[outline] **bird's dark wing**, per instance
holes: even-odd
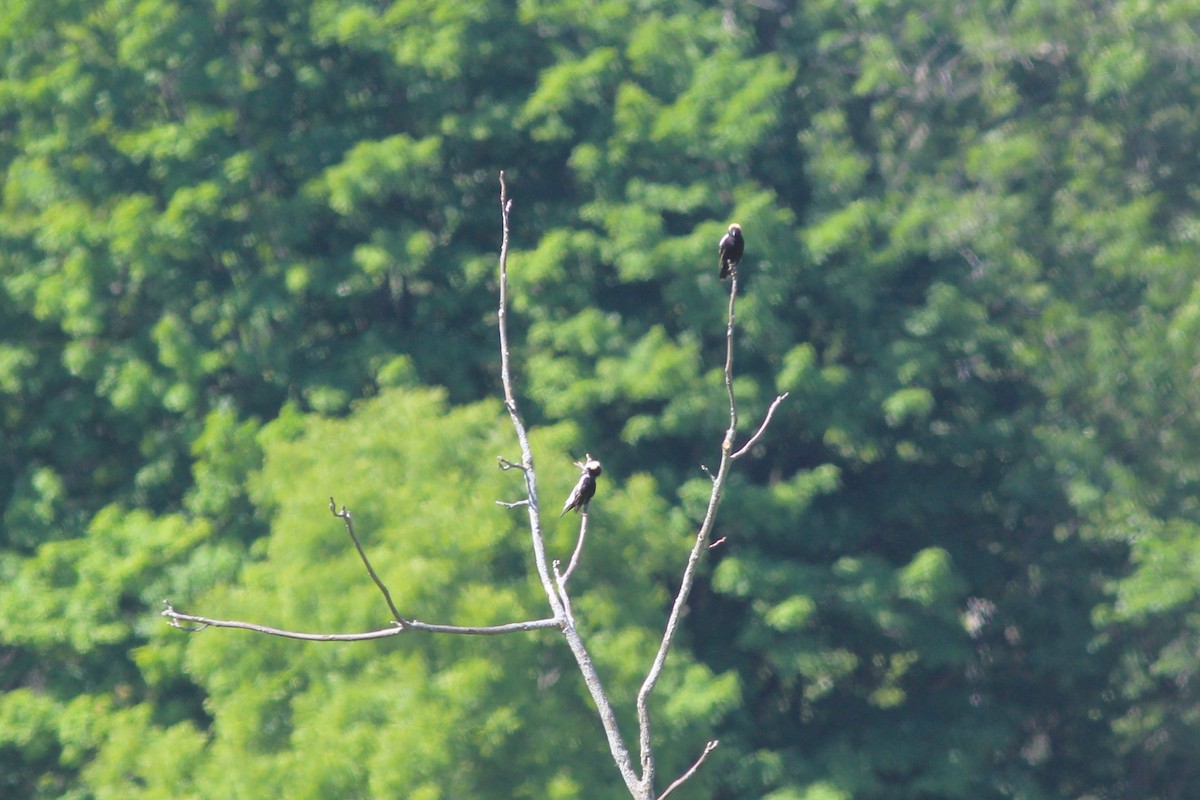
[[[727,232],[720,241],[719,246],[719,278],[724,279],[728,277],[732,271],[733,264],[732,251],[736,249],[734,239],[732,235]]]
[[[742,257],[744,250],[744,240],[740,228],[736,225],[732,225],[729,231],[724,235],[719,244],[719,278],[723,280],[731,276],[736,269]]]
[[[722,260],[725,258],[732,244],[733,240],[731,234],[726,233],[719,242],[719,255]]]
[[[592,476],[584,474],[576,485],[567,499],[562,511],[560,517],[572,509],[578,509],[586,505],[594,494],[596,486],[595,480]]]

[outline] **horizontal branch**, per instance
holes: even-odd
[[[514,502],[498,501],[500,500],[495,501],[496,505],[509,509],[530,505],[528,499],[522,499]]]
[[[255,623],[235,620],[222,620],[181,613],[174,610],[168,602],[163,601],[167,607],[162,613],[170,622],[172,626],[185,630],[198,631],[208,627],[241,629],[263,634],[308,641],[361,641],[385,638],[412,631],[441,634],[472,635],[499,635],[534,630],[560,627],[559,621],[552,618],[511,623],[494,626],[459,626],[425,623],[415,620],[408,620],[404,624],[394,623],[389,628],[359,633],[308,633],[276,628]],[[186,628],[183,623],[198,626],[193,628]]]
[[[562,627],[560,621],[554,618],[543,619],[510,623],[496,626],[468,627],[425,623],[411,619],[407,624],[407,628],[412,630],[431,633],[474,635],[498,635],[532,630]]]

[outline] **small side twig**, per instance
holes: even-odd
[[[510,509],[516,508],[524,506],[528,506],[529,502],[526,498],[518,501],[510,502],[496,500],[494,504]]]
[[[504,471],[512,469],[526,470],[524,465],[519,463],[513,462],[505,458],[497,456],[497,459],[499,468]]]
[[[334,516],[343,520],[349,534],[370,576],[383,595],[396,623],[401,626],[405,625],[406,621],[396,607],[386,586],[381,580],[373,568],[353,528],[351,513],[343,505],[339,512],[333,497],[330,497],[330,509]]]
[[[789,393],[786,392],[776,397],[769,407],[764,419],[759,428],[749,440],[736,452],[732,454],[731,459],[735,460],[746,454],[749,450],[764,434],[777,408],[783,400],[787,398]]]
[[[719,740],[711,740],[706,745],[703,751],[695,763],[684,773],[671,784],[667,788],[663,793],[658,796],[657,800],[664,800],[677,789],[693,776],[709,755],[719,744]]]
[[[579,535],[576,546],[566,569],[559,582],[560,588],[566,583],[578,564],[579,560],[584,544],[588,527],[589,516],[586,506],[580,511],[581,523]]]

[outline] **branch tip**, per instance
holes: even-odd
[[[745,445],[731,455],[731,459],[735,459],[739,458],[748,452],[753,445],[765,434],[767,427],[771,421],[774,414],[779,405],[789,396],[789,392],[785,392],[776,397],[769,407],[762,424]],[[732,444],[731,439],[726,442]]]
[[[682,775],[667,788],[662,794],[658,796],[657,800],[664,800],[678,788],[691,778],[703,763],[711,752],[719,745],[719,740],[710,740],[695,763]]]
[[[511,502],[496,500],[495,504],[502,507],[510,509],[529,505],[528,499],[522,499],[522,500]]]
[[[334,499],[331,495],[329,507],[332,514],[336,517],[349,521],[351,518],[351,514],[344,504],[339,511]]]

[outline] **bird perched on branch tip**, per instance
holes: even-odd
[[[580,479],[568,497],[559,518],[572,509],[576,509],[577,513],[587,510],[588,505],[596,490],[596,478],[602,473],[601,463],[586,454],[584,462],[574,462],[582,471]]]
[[[734,274],[743,254],[745,244],[740,224],[734,223],[729,226],[728,231],[719,242],[719,279],[724,280]]]

